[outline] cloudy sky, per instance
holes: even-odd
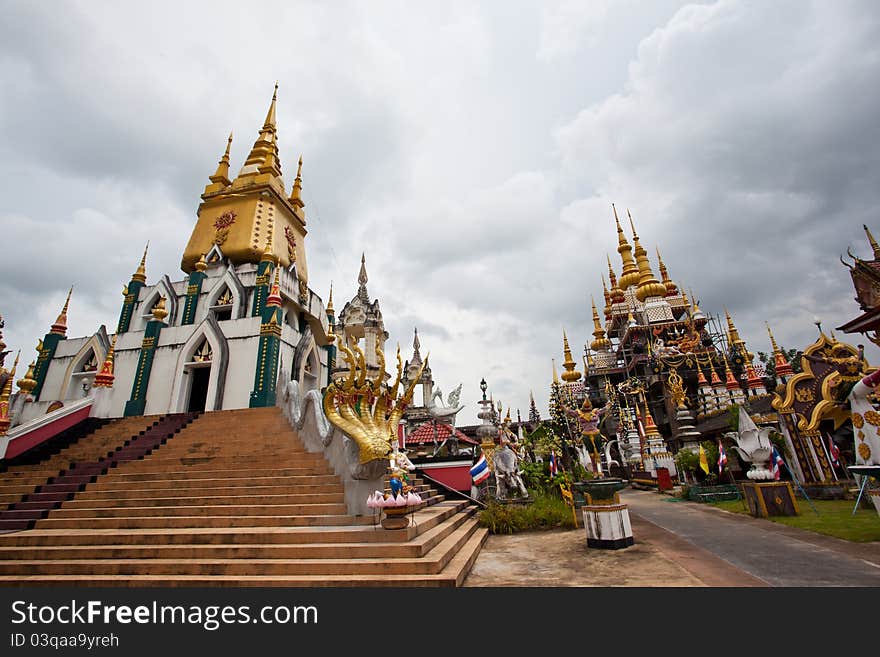
[[[0,36],[0,312],[6,318],[5,341],[27,359],[58,313],[69,285],[75,284],[69,335],[91,334],[101,323],[115,329],[123,289],[149,239],[148,280],[167,272],[175,281],[203,187],[233,130],[232,169],[237,170],[258,132],[277,79],[280,155],[289,183],[298,154],[303,153],[310,284],[324,298],[333,280],[337,308],[355,293],[361,252],[366,252],[370,294],[379,298],[391,339],[409,350],[415,325],[443,393],[464,382],[459,424],[474,423],[479,379],[485,376],[496,399],[527,414],[529,389],[545,413],[552,357],[560,358],[563,327],[577,355],[591,338],[590,295],[600,298],[607,251],[619,270],[611,203],[630,208],[645,248],[660,247],[674,281],[695,291],[704,311],[720,313],[726,304],[752,351],[768,349],[764,319],[784,346],[802,348],[815,339],[814,316],[832,329],[859,314],[848,273],[837,258],[850,246],[861,257],[871,255],[861,227],[865,222],[880,235],[880,151],[876,139],[880,107],[880,7],[874,2],[736,1],[689,4],[669,1],[457,2],[89,2],[39,3],[4,0]]]

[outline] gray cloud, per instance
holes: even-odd
[[[0,32],[0,233],[6,246],[0,266],[0,310],[7,319],[6,343],[30,350],[56,316],[70,283],[77,284],[70,313],[71,335],[91,334],[102,323],[115,327],[121,293],[148,239],[152,241],[147,275],[176,274],[202,190],[233,128],[233,168],[240,166],[263,120],[274,80],[280,80],[278,122],[283,167],[290,184],[297,156],[303,152],[311,286],[325,298],[332,279],[337,307],[354,293],[361,252],[366,252],[371,294],[380,298],[387,326],[408,357],[413,325],[418,325],[438,383],[445,391],[463,381],[461,423],[474,422],[479,379],[485,375],[496,398],[525,412],[530,388],[545,409],[551,358],[561,359],[561,331],[566,328],[577,360],[591,334],[590,295],[600,303],[606,252],[619,268],[610,203],[630,208],[650,257],[657,243],[675,281],[694,290],[706,311],[729,309],[754,352],[765,348],[765,318],[785,346],[803,347],[815,337],[814,314],[830,329],[858,314],[848,274],[836,259],[849,245],[867,257],[861,223],[880,229],[876,117],[880,108],[880,13],[871,2],[756,4],[722,0],[708,4],[652,3],[633,12],[631,3],[532,3],[498,6],[455,3],[413,11],[406,4],[332,5],[265,3],[255,12],[230,2],[134,5],[107,2],[55,5],[7,3]]]

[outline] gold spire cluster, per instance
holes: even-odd
[[[238,176],[240,176],[257,171],[264,174],[271,174],[280,178],[282,174],[277,142],[276,113],[277,94],[278,84],[276,83],[271,103],[262,128]]]
[[[606,337],[606,333],[601,324],[596,305],[594,300],[591,299],[592,303],[592,316],[594,325],[594,329],[593,333],[594,339],[590,344],[590,348],[595,351],[606,351],[610,349],[612,345],[610,340]]]
[[[564,358],[563,367],[565,370],[561,375],[563,380],[567,383],[572,383],[578,381],[582,376],[580,372],[576,370],[577,365],[573,359],[565,331],[563,331],[564,345]]]
[[[636,263],[633,259],[632,252],[632,248],[626,239],[618,218],[616,211],[616,207],[612,204],[613,211],[618,235],[618,246],[617,251],[621,256],[623,267],[621,276],[619,282],[621,290],[625,290],[630,287],[639,283],[639,271]]]
[[[643,302],[650,297],[661,297],[665,296],[667,291],[664,285],[658,281],[654,275],[649,262],[646,250],[641,245],[631,216],[628,209],[627,212],[633,234],[633,240],[635,248],[635,254],[639,275],[636,297],[639,301]]]

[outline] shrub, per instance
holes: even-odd
[[[571,507],[567,506],[561,498],[545,492],[538,490],[529,492],[533,501],[529,504],[523,505],[492,502],[488,504],[486,509],[480,512],[480,524],[494,534],[506,533],[511,534],[517,531],[526,531],[558,528],[573,529],[575,525]]]

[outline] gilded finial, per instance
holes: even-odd
[[[37,385],[38,382],[34,379],[35,374],[34,371],[36,362],[32,361],[29,365],[26,373],[23,378],[18,380],[17,383],[20,391],[26,395],[30,395]]]
[[[208,266],[206,259],[206,254],[202,253],[195,265],[195,269],[200,272],[205,272]]]
[[[633,220],[628,208],[627,212],[633,233],[634,252],[636,260],[639,277],[637,286],[636,297],[639,301],[644,302],[649,298],[666,296],[667,290],[665,286],[657,280],[652,271],[646,250],[642,247],[635,229]]]
[[[301,198],[302,188],[302,179],[301,175],[303,163],[302,155],[299,156],[298,167],[296,175],[289,200],[291,204],[300,209],[304,207],[304,203]]]
[[[282,300],[280,292],[280,267],[275,267],[274,280],[270,293],[267,298],[266,303],[267,306],[280,307],[282,303]]]
[[[329,316],[334,314],[333,299],[333,285],[331,280],[328,304],[326,308],[326,312]]]
[[[212,183],[219,184],[225,187],[231,184],[229,177],[230,153],[231,145],[233,138],[233,134],[231,131],[229,134],[225,151],[219,162],[215,173],[208,178]]]
[[[658,261],[658,266],[661,276],[661,282],[667,290],[667,296],[676,296],[678,293],[678,289],[675,283],[670,280],[666,266],[662,259],[659,249],[657,245],[656,250]]]
[[[592,308],[592,317],[594,325],[594,329],[593,334],[595,339],[590,344],[590,348],[596,351],[604,351],[610,348],[611,344],[607,337],[604,329],[602,328],[596,305],[594,300],[591,296]]]
[[[106,355],[104,362],[100,371],[95,377],[93,386],[97,387],[112,387],[115,379],[114,372],[114,355],[117,336],[114,335]]]
[[[275,263],[277,266],[278,260],[274,253],[273,244],[273,238],[274,226],[270,226],[267,233],[267,237],[262,256],[260,261]]]
[[[612,202],[612,207],[618,235],[618,246],[617,250],[621,256],[623,267],[619,282],[620,288],[624,291],[630,287],[638,284],[639,280],[639,271],[636,263],[633,259],[631,246],[626,239],[617,214],[615,205]]]
[[[880,246],[874,238],[870,230],[866,224],[862,224],[868,238],[870,244],[873,250],[874,258],[876,260],[880,260]]]
[[[277,87],[276,83],[269,109],[259,135],[252,148],[239,173],[239,178],[258,174],[269,175],[279,180],[282,174],[276,136],[276,115]]]
[[[565,330],[563,330],[564,346],[564,358],[563,367],[565,371],[563,372],[562,377],[563,381],[567,382],[575,382],[581,378],[581,373],[576,370],[576,362],[573,360],[569,344]]]
[[[71,286],[68,293],[66,300],[61,312],[52,326],[50,332],[58,335],[65,336],[67,328],[67,316],[70,299],[72,294],[73,286]]]
[[[142,283],[146,283],[146,278],[145,263],[149,247],[149,241],[147,241],[143,255],[141,260],[139,266],[136,271],[132,276],[132,281],[138,281]]]
[[[167,317],[168,313],[166,309],[166,300],[164,296],[160,296],[158,300],[152,310],[152,315],[155,320],[159,321],[163,321]]]

